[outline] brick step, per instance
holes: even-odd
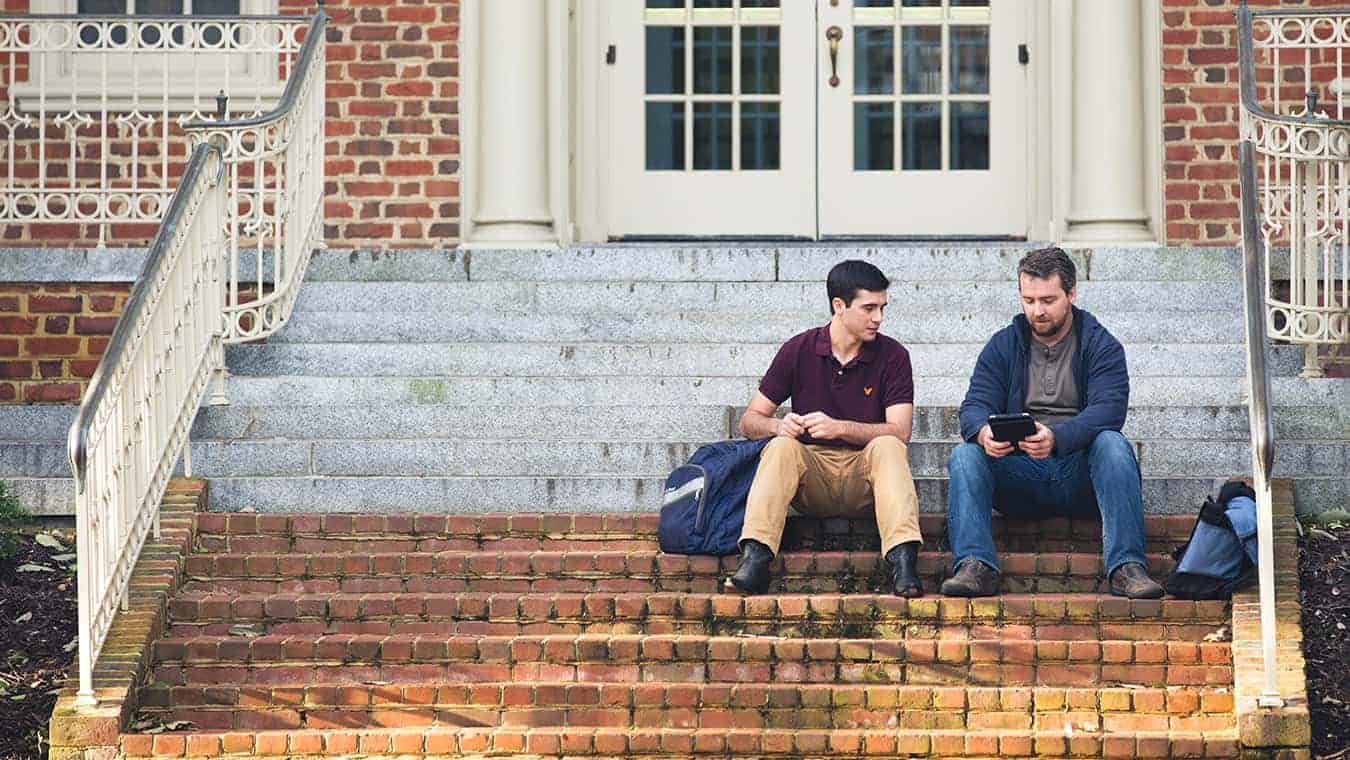
[[[197,545],[201,550],[247,554],[258,552],[349,553],[358,551],[415,552],[454,550],[525,551],[565,551],[573,549],[656,550],[657,513],[412,514],[300,514],[206,513],[198,515]],[[1012,521],[995,514],[992,523],[996,545],[1006,551],[1101,552],[1101,523],[1096,520],[1058,518],[1041,521]],[[792,515],[787,521],[782,550],[876,550],[880,545],[873,519],[824,519]],[[1144,515],[1147,551],[1165,554],[1188,539],[1196,519],[1189,515]],[[928,513],[920,515],[920,524],[928,549],[946,549],[946,515]]]
[[[389,728],[420,726],[545,726],[633,728],[934,729],[1002,729],[1116,731],[1220,730],[1234,726],[1233,698],[1228,689],[1059,689],[928,687],[920,686],[705,684],[698,685],[561,683],[557,684],[412,684],[286,687],[195,686],[143,688],[140,692],[141,716],[163,722],[190,721],[197,730]]]
[[[1232,657],[1229,643],[1110,640],[915,639],[911,640],[651,635],[564,635],[501,637],[320,635],[318,636],[206,637],[157,640],[154,644],[154,681],[169,685],[216,684],[260,684],[281,685],[430,682],[563,681],[632,682],[636,681],[795,683],[859,683],[1077,686],[1127,684],[1158,687],[1232,684]]]
[[[589,551],[551,552],[547,551],[313,554],[280,553],[238,554],[191,554],[187,559],[188,591],[229,590],[245,593],[284,591],[372,593],[477,591],[486,592],[552,592],[631,591],[716,592],[736,566],[738,558],[663,554],[658,551]],[[886,563],[877,551],[851,552],[786,552],[774,558],[772,591],[781,593],[879,591],[886,586]],[[1085,553],[1005,553],[1000,556],[1004,592],[1091,592],[1105,588],[1101,555]],[[950,555],[939,552],[920,552],[919,569],[932,591],[949,573]],[[1175,564],[1168,554],[1146,555],[1149,572],[1163,578]]]
[[[234,756],[391,755],[527,754],[556,757],[609,756],[638,757],[707,755],[764,756],[791,756],[833,754],[903,757],[1023,757],[1042,756],[1168,758],[1194,757],[1238,758],[1239,748],[1235,730],[1155,732],[1143,731],[1106,734],[1077,731],[950,731],[842,730],[714,729],[468,728],[263,731],[131,734],[121,735],[121,751],[126,758],[181,756],[206,757]]]
[[[910,600],[888,594],[768,595],[749,598],[731,594],[629,593],[489,594],[479,593],[319,594],[275,594],[241,595],[182,592],[169,602],[170,637],[226,636],[235,625],[247,626],[248,632],[299,635],[334,633],[382,635],[492,635],[590,633],[770,634],[797,637],[932,638],[938,629],[946,638],[972,638],[1197,641],[1228,623],[1228,604],[1222,601],[1130,600],[1103,594],[1051,595],[1012,594],[975,600],[930,596]]]

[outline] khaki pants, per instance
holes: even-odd
[[[756,475],[749,493],[744,525],[740,540],[752,539],[763,543],[777,556],[789,506],[793,505],[804,514],[820,517],[862,517],[874,503],[883,554],[898,544],[921,540],[918,517],[918,501],[908,462],[906,445],[894,436],[882,436],[874,439],[861,451],[838,447],[802,443],[792,438],[775,437],[762,451]]]

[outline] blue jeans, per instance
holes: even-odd
[[[953,569],[963,560],[974,557],[994,569],[1000,569],[991,533],[991,512],[995,507],[1009,518],[1038,520],[1055,517],[1100,517],[1102,521],[1102,540],[1107,576],[1123,563],[1136,562],[1145,565],[1142,497],[1140,475],[1132,446],[1124,436],[1114,430],[1099,433],[1088,450],[1037,460],[1021,453],[991,459],[978,444],[963,443],[953,451],[949,463],[948,537],[953,553]]]

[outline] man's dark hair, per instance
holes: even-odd
[[[835,265],[827,275],[827,289],[831,315],[833,315],[833,299],[838,298],[842,299],[846,306],[851,305],[859,290],[882,292],[889,288],[890,282],[876,266],[862,260],[845,260]]]
[[[1067,293],[1073,290],[1076,284],[1076,265],[1062,248],[1054,246],[1033,250],[1020,260],[1017,270],[1019,278],[1023,274],[1038,279],[1048,279],[1054,275],[1058,275],[1064,291]]]

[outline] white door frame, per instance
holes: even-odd
[[[612,202],[605,171],[606,142],[605,129],[612,105],[604,53],[610,40],[603,5],[608,2],[640,2],[636,0],[566,0],[550,19],[550,71],[552,75],[550,103],[550,180],[559,244],[608,242],[610,233],[606,219]],[[1028,41],[1032,70],[1028,90],[1027,239],[1032,240],[1062,240],[1071,178],[1071,81],[1073,0],[1017,0],[1036,4]],[[1156,239],[1164,240],[1163,162],[1162,157],[1161,0],[1143,0],[1144,24],[1142,45],[1145,118],[1146,193]],[[475,174],[483,168],[476,159],[473,119],[476,98],[481,97],[474,86],[475,61],[478,54],[475,5],[485,0],[465,0],[461,12],[461,237],[471,240]]]

